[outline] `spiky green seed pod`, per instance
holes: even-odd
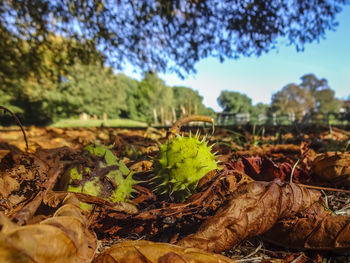
[[[185,200],[194,193],[198,184],[199,180],[209,172],[219,168],[216,161],[215,156],[211,151],[212,146],[208,147],[207,142],[204,138],[201,142],[198,135],[186,137],[177,135],[176,137],[170,139],[160,147],[158,157],[155,161],[154,169],[155,177],[153,178],[155,186],[154,190],[158,194],[165,194],[175,200],[181,202]]]
[[[127,168],[125,164],[121,161],[107,148],[103,146],[94,146],[90,145],[84,148],[85,152],[86,164],[93,163],[92,167],[84,167],[84,164],[77,165],[70,170],[70,175],[69,184],[67,190],[69,192],[83,193],[102,198],[113,203],[120,201],[123,202],[129,199],[134,191],[132,186],[138,182],[132,179],[133,173]],[[89,210],[90,206],[86,204],[81,204],[81,208]]]

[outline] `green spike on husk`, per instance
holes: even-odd
[[[152,179],[157,183],[153,190],[160,195],[166,194],[172,199],[180,202],[184,201],[195,192],[199,180],[209,172],[219,168],[214,154],[210,152],[211,146],[207,147],[207,141],[203,140],[199,140],[199,134],[192,135],[191,132],[188,138],[186,137],[177,135],[170,139],[160,147],[158,157],[155,161],[154,168],[155,179]]]

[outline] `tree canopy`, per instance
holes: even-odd
[[[214,111],[211,109],[206,107],[203,103],[203,97],[196,91],[190,88],[181,86],[175,86],[174,88],[173,86],[174,98],[174,108],[175,108],[177,112],[177,116],[181,116],[183,113],[191,115],[191,114],[210,115],[214,115]]]
[[[224,112],[237,113],[245,112],[245,113],[249,112],[250,113],[251,112],[253,107],[252,104],[252,100],[247,95],[232,91],[222,91],[220,95],[217,100],[219,105],[223,108]]]
[[[58,84],[56,89],[50,92],[50,98],[48,99],[50,103],[55,116],[65,117],[68,118],[71,116],[77,116],[82,113],[86,113],[90,115],[96,115],[100,117],[105,113],[110,118],[118,118],[122,110],[127,110],[126,97],[126,92],[119,79],[113,72],[112,68],[102,67],[99,65],[83,65],[76,63],[65,76],[65,80]]]
[[[277,92],[272,96],[271,109],[274,112],[278,113],[293,114],[298,116],[302,116],[307,113],[317,113],[326,114],[332,112],[338,112],[341,106],[341,101],[335,98],[335,92],[330,88],[326,79],[319,79],[313,74],[307,74],[301,77],[301,83],[299,84],[292,83],[285,86],[282,90]]]
[[[30,52],[32,61],[31,66],[39,69],[41,60],[39,47],[45,45],[49,47],[53,44],[49,36],[52,34],[79,41],[84,48],[78,50],[73,46],[68,46],[70,53],[88,59],[90,51],[94,51],[96,46],[116,67],[122,67],[126,61],[144,70],[171,71],[181,74],[193,71],[196,62],[208,56],[213,56],[223,60],[227,58],[236,58],[242,55],[259,55],[273,48],[278,40],[283,39],[301,49],[305,44],[324,37],[327,30],[333,30],[336,26],[336,14],[341,11],[347,0],[270,1],[228,0],[230,1],[212,0],[201,1],[193,0],[141,0],[137,1],[121,0],[83,0],[61,1],[42,0],[36,1],[6,0],[0,2],[0,29],[2,40],[8,52],[21,53],[26,49],[20,42],[26,39],[31,47]]]
[[[271,105],[272,111],[282,114],[294,114],[300,116],[302,116],[313,108],[315,102],[313,97],[311,93],[307,90],[296,84],[292,83],[287,85],[280,91],[279,91],[272,96],[272,101]]]

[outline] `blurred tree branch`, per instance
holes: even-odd
[[[127,61],[144,71],[155,70],[159,72],[172,71],[177,72],[180,76],[195,71],[194,65],[201,59],[210,56],[217,57],[220,61],[241,56],[260,55],[275,47],[277,41],[284,39],[290,44],[295,45],[299,51],[305,44],[324,37],[327,30],[334,30],[337,24],[335,18],[347,0],[311,0],[307,1],[297,0],[229,0],[225,1],[215,0],[200,1],[196,0],[93,0],[52,1],[48,0],[27,1],[19,0],[5,0],[0,2],[0,24],[1,32],[10,32],[15,39],[29,41],[31,46],[31,57],[35,60],[38,47],[51,44],[49,37],[51,33],[70,39],[73,38],[84,43],[85,51],[94,50],[96,46],[115,67],[121,68]],[[89,52],[81,53],[83,58],[87,58]],[[33,67],[39,64],[32,63]]]

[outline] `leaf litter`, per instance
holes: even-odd
[[[325,146],[319,146],[320,137],[325,137],[325,145],[329,144],[331,140],[348,140],[348,134],[337,128],[337,137],[320,134],[304,134],[303,138],[284,135],[289,144],[279,145],[279,139],[272,136],[260,137],[258,146],[250,140],[240,142],[224,130],[218,128],[209,139],[211,144],[216,143],[213,149],[220,153],[221,170],[208,173],[198,184],[197,192],[184,203],[172,203],[157,196],[150,190],[147,181],[153,176],[152,164],[160,143],[165,143],[165,130],[134,130],[103,128],[75,129],[41,128],[31,127],[27,129],[29,148],[27,152],[20,130],[14,128],[0,130],[0,162],[1,258],[6,258],[7,262],[310,262],[321,262],[325,259],[346,259],[346,251],[350,250],[350,232],[349,222],[350,214],[349,193],[345,191],[335,192],[326,187],[348,188],[349,152],[320,152]],[[82,163],[78,157],[85,146],[90,144],[111,145],[113,153],[135,172],[134,179],[141,182],[134,187],[136,194],[127,202],[112,203],[99,197],[80,193],[67,193],[61,186],[61,181],[70,166]],[[79,208],[80,201],[92,204],[92,211],[84,211]],[[324,187],[322,191],[298,185],[299,184]],[[56,249],[47,247],[47,239],[57,245]],[[237,147],[228,146],[221,141],[233,142]],[[43,250],[31,249],[35,244]],[[184,126],[185,134],[191,129]],[[74,204],[66,203],[74,198]],[[223,252],[227,257],[216,255]]]

